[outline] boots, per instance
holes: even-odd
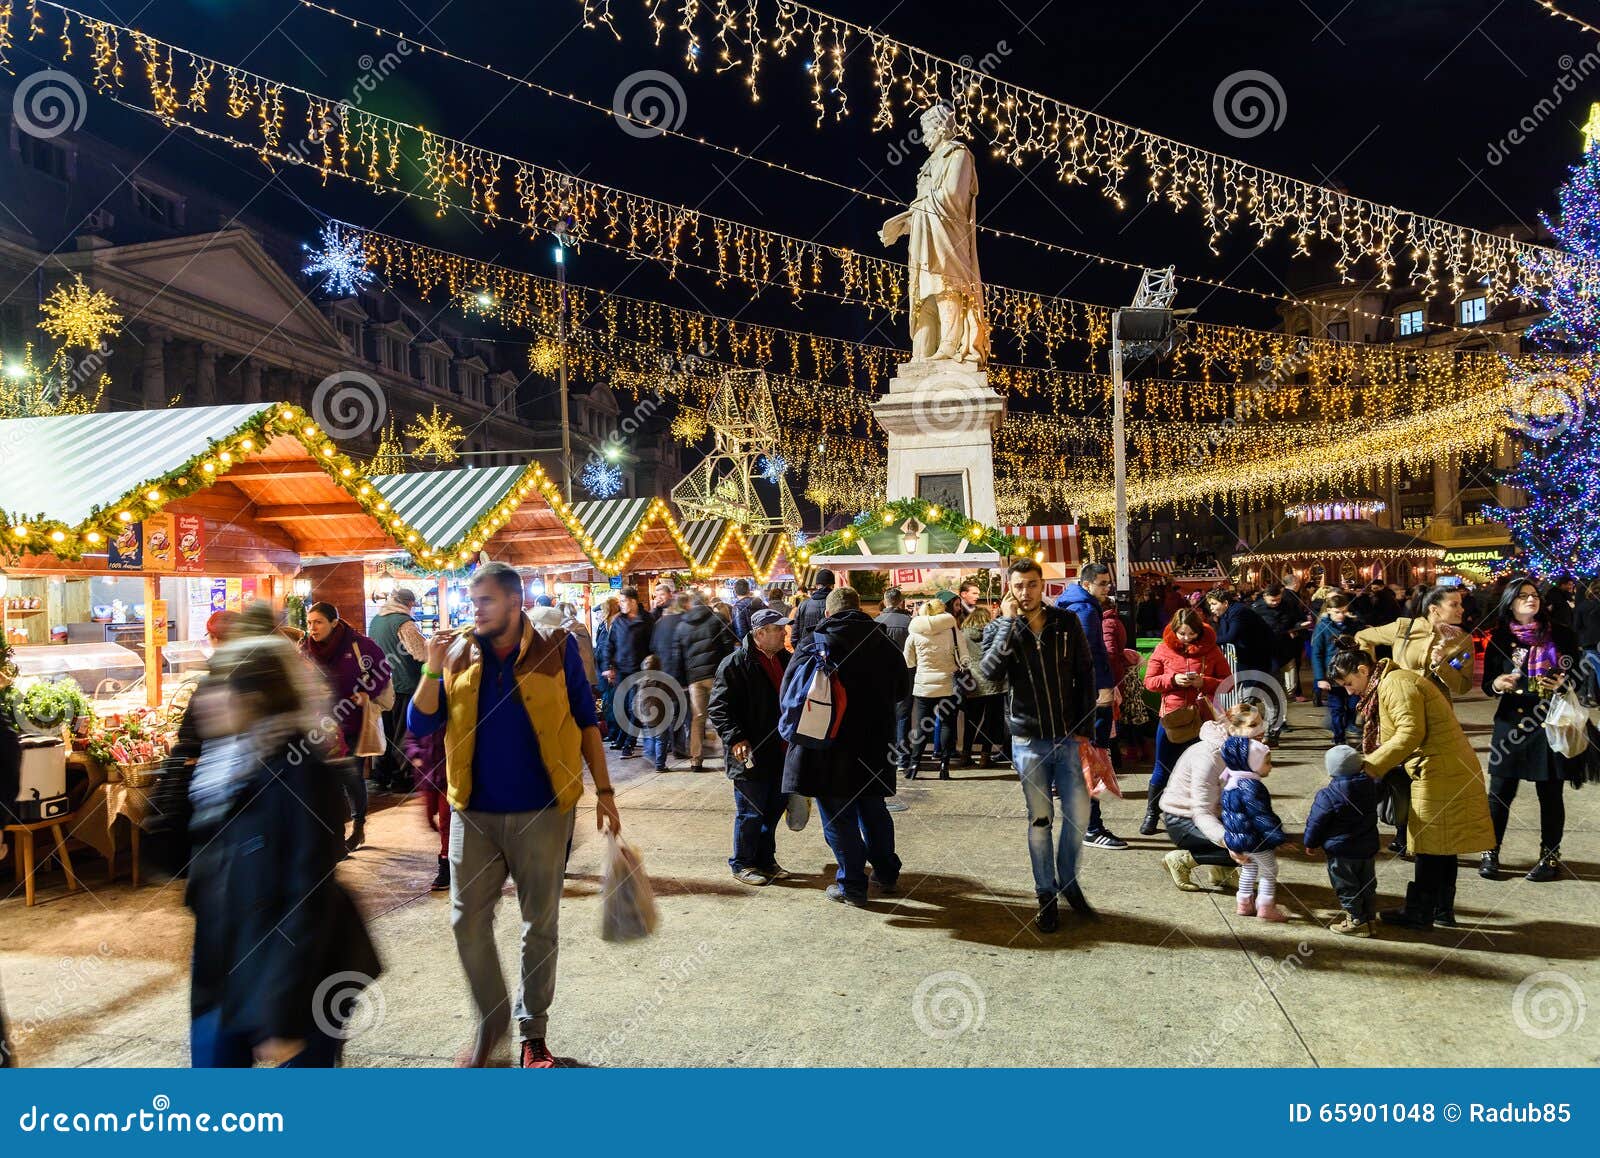
[[[444,891],[450,888],[450,866],[446,857],[440,856],[438,860],[438,866],[436,876],[431,886],[431,891]]]
[[[1138,830],[1141,836],[1153,836],[1158,833],[1160,821],[1159,794],[1147,802],[1147,809]]]
[[[1459,927],[1454,911],[1454,904],[1456,892],[1456,883],[1453,876],[1447,884],[1443,885],[1435,898],[1434,909],[1434,924],[1450,928]]]
[[[1526,874],[1525,879],[1531,882],[1546,882],[1554,880],[1560,875],[1560,855],[1559,846],[1555,847],[1541,846],[1540,859],[1532,869]]]
[[[1164,865],[1177,889],[1188,892],[1198,892],[1202,890],[1192,881],[1191,875],[1197,864],[1194,854],[1182,849],[1175,849],[1164,856]]]
[[[1378,914],[1382,922],[1404,928],[1427,929],[1434,925],[1435,901],[1430,892],[1415,882],[1407,884],[1405,905],[1401,908],[1384,910]]]
[[[1499,849],[1484,852],[1481,856],[1478,871],[1481,878],[1492,880],[1500,880],[1500,874]]]
[[[950,761],[949,757],[942,757],[939,765],[938,778],[941,780],[947,780],[951,779],[950,772]]]
[[[1098,915],[1087,901],[1078,882],[1074,881],[1065,887],[1063,893],[1070,907],[1081,916],[1092,919]]]
[[[345,839],[345,848],[347,853],[352,853],[364,845],[364,818],[355,820],[351,834]]]
[[[1038,912],[1036,916],[1036,927],[1040,933],[1055,933],[1059,928],[1059,911],[1057,894],[1050,892],[1036,894],[1038,902]]]

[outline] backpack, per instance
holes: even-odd
[[[780,697],[778,731],[784,741],[804,748],[825,749],[832,746],[842,725],[847,705],[845,688],[824,646],[815,643],[812,648],[796,652],[788,667]]]

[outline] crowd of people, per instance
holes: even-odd
[[[1021,788],[1039,932],[1056,932],[1064,912],[1094,918],[1078,872],[1083,849],[1127,850],[1101,817],[1085,768],[1122,765],[1121,742],[1146,691],[1157,700],[1153,759],[1140,834],[1169,840],[1163,868],[1178,890],[1233,889],[1238,915],[1281,922],[1280,860],[1297,846],[1274,808],[1269,782],[1291,699],[1319,698],[1327,711],[1326,785],[1317,793],[1298,845],[1321,853],[1344,915],[1332,932],[1371,937],[1381,924],[1411,929],[1454,924],[1458,857],[1475,856],[1484,879],[1501,878],[1500,849],[1521,781],[1532,781],[1539,806],[1540,854],[1525,876],[1536,883],[1560,878],[1565,787],[1597,779],[1593,758],[1567,757],[1541,726],[1551,704],[1571,690],[1595,705],[1600,600],[1513,576],[1483,605],[1457,585],[1416,590],[1402,601],[1384,584],[1303,594],[1292,578],[1252,593],[1221,585],[1192,600],[1148,592],[1165,619],[1148,663],[1131,648],[1105,566],[1088,564],[1052,603],[1039,564],[1021,559],[991,593],[972,581],[912,608],[894,587],[869,617],[856,590],[822,570],[802,595],[736,583],[731,602],[659,581],[649,595],[627,586],[601,607],[592,631],[579,608],[540,597],[526,608],[521,576],[501,563],[480,566],[471,581],[472,627],[421,636],[413,591],[396,589],[362,633],[326,601],[309,606],[303,635],[281,625],[263,605],[212,618],[214,653],[155,794],[150,836],[186,882],[195,921],[191,1046],[195,1065],[335,1065],[350,993],[334,1008],[320,1000],[329,976],[376,979],[384,967],[333,867],[364,846],[368,781],[417,792],[439,843],[436,889],[449,891],[451,928],[476,1015],[460,1064],[487,1065],[514,1029],[522,1067],[555,1065],[544,1036],[554,995],[562,883],[587,770],[600,832],[621,832],[605,745],[627,760],[641,748],[657,771],[709,772],[715,752],[732,788],[731,874],[753,888],[789,877],[776,858],[779,826],[803,827],[813,805],[837,868],[825,897],[855,907],[897,891],[902,873],[893,817],[899,782],[931,769],[1012,767]],[[521,919],[521,957],[514,999],[494,948],[494,911],[509,879]],[[1453,701],[1478,687],[1497,702],[1487,776],[1457,718]],[[1402,902],[1378,908],[1379,815],[1396,830],[1389,851],[1415,861]],[[1479,666],[1473,633],[1487,636]]]

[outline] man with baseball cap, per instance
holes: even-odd
[[[786,743],[778,736],[779,692],[790,655],[785,646],[786,619],[774,609],[759,609],[751,615],[749,632],[742,644],[719,663],[711,689],[707,716],[725,748],[727,776],[733,780],[736,811],[730,867],[736,879],[753,886],[765,886],[788,875],[776,862],[775,832],[788,804],[782,785]]]

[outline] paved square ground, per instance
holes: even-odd
[[[1032,896],[1021,793],[1009,770],[957,769],[954,781],[911,784],[896,822],[904,868],[901,896],[851,910],[821,897],[834,866],[817,824],[779,837],[779,857],[795,879],[760,890],[736,883],[727,870],[732,791],[722,774],[652,773],[640,759],[615,768],[625,826],[658,888],[661,931],[646,942],[617,946],[598,939],[598,874],[603,846],[584,807],[563,906],[560,981],[549,1036],[556,1053],[584,1065],[1596,1065],[1600,1056],[1600,787],[1569,793],[1565,878],[1545,885],[1520,879],[1537,854],[1537,806],[1530,791],[1517,799],[1504,852],[1508,880],[1485,882],[1464,865],[1457,906],[1462,928],[1346,941],[1324,930],[1336,907],[1321,861],[1284,857],[1284,897],[1293,919],[1280,926],[1234,915],[1231,895],[1177,893],[1161,868],[1165,837],[1137,838],[1145,776],[1125,776],[1126,800],[1106,803],[1110,825],[1135,845],[1126,852],[1084,850],[1084,888],[1102,916],[1045,938],[1031,930]],[[0,984],[24,1065],[186,1065],[189,922],[178,885],[103,885],[103,864],[88,862],[85,892],[69,896],[51,874],[32,910],[12,886],[0,904]],[[446,1065],[471,1034],[468,1002],[448,925],[448,899],[428,893],[437,846],[416,802],[392,799],[369,823],[370,845],[339,870],[366,910],[387,966],[346,1061],[373,1066]],[[1322,777],[1320,712],[1299,705],[1269,784],[1285,824],[1296,834]],[[1487,747],[1491,704],[1476,696],[1461,707],[1475,744]],[[1385,899],[1401,895],[1412,865],[1386,856],[1378,873]],[[507,970],[515,960],[515,909],[503,903],[497,932]]]

